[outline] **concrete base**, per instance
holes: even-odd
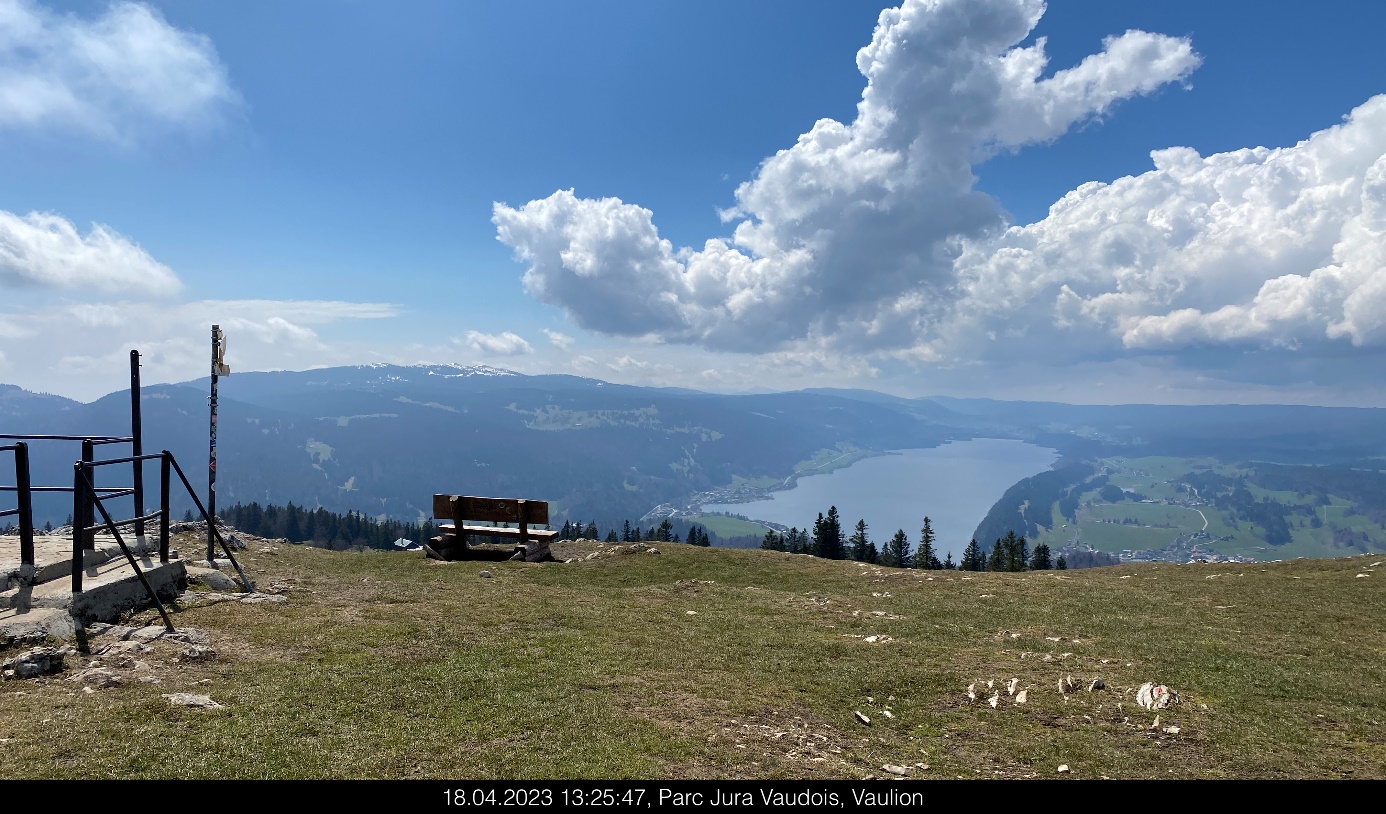
[[[154,606],[148,591],[115,539],[98,537],[95,549],[83,552],[82,591],[72,593],[72,554],[70,538],[37,538],[34,576],[31,582],[18,564],[0,561],[0,575],[7,589],[0,593],[0,645],[17,640],[29,641],[44,632],[54,639],[69,638],[78,630],[94,622],[116,623],[126,612]],[[126,540],[145,579],[163,601],[175,599],[187,588],[188,577],[185,562],[172,557],[162,564],[144,541],[131,537]]]

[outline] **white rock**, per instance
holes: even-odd
[[[988,699],[988,703],[992,708],[996,708],[998,706],[999,698],[999,692],[995,692],[992,697]]]
[[[1066,764],[1062,764],[1057,767],[1057,772],[1061,774],[1065,774],[1070,772],[1070,767]]]
[[[1151,682],[1147,682],[1139,688],[1136,698],[1136,703],[1140,706],[1147,709],[1163,709],[1180,702],[1178,693],[1163,685],[1158,685]]]
[[[1008,695],[1014,695],[1018,686],[1019,682],[1019,678],[1012,678],[1008,683],[1007,687],[1007,691]]]
[[[184,693],[173,693],[162,695],[173,705],[188,706],[209,709],[221,708],[222,705],[212,700],[209,696]]]
[[[861,723],[868,726],[872,725],[869,717],[860,711],[854,711],[855,718]]]
[[[882,768],[886,771],[892,774],[903,776],[908,774],[908,770],[906,767],[894,764],[885,764]]]
[[[1015,703],[1020,704],[1026,703],[1028,695],[1028,690],[1022,690],[1015,696]]]

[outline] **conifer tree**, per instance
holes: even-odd
[[[614,543],[618,542],[618,537],[617,533],[613,527],[608,533],[607,537],[605,538],[605,542],[610,543]]]
[[[902,528],[898,530],[886,545],[882,560],[883,565],[900,568],[911,568],[912,558],[909,549],[909,540]]]
[[[760,548],[764,550],[785,551],[785,543],[783,537],[773,529],[769,529],[762,540]]]
[[[1049,570],[1053,568],[1051,556],[1051,551],[1048,545],[1044,543],[1040,543],[1034,548],[1030,563],[1030,570]]]
[[[997,538],[994,544],[992,551],[987,560],[985,570],[998,572],[1008,570],[1007,565],[1006,553],[1003,544],[1002,538]]]
[[[1067,570],[1067,560],[1065,555],[1060,554],[1056,562],[1056,570]]]
[[[1016,572],[1026,570],[1029,564],[1029,555],[1028,546],[1024,537],[1018,537],[1013,530],[1009,530],[1002,542],[1002,554],[1003,558],[1000,570]]]
[[[943,570],[956,570],[956,566],[952,558],[951,551],[946,554],[943,564]]]
[[[599,532],[595,523],[595,521],[591,521],[582,532],[582,537],[587,539],[594,540],[599,539]]]
[[[973,537],[965,550],[962,559],[961,570],[977,572],[986,570],[986,558],[977,542]]]
[[[868,527],[863,518],[858,520],[853,534],[848,540],[850,554],[853,560],[867,562],[868,545],[871,543],[867,535]]]
[[[621,539],[622,542],[633,542],[631,525],[629,520],[627,519],[624,521]]]
[[[921,569],[939,570],[943,567],[936,555],[934,544],[936,538],[933,532],[930,517],[924,516],[920,540],[914,556],[914,567]]]
[[[820,521],[815,527],[814,553],[820,557],[828,559],[843,559],[843,538],[840,520],[836,506],[831,506],[826,517],[820,514]]]

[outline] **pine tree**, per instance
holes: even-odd
[[[1027,542],[1023,536],[1017,537],[1014,530],[1010,530],[1002,541],[1002,550],[1003,558],[1001,570],[1016,572],[1026,570],[1029,564],[1029,554]]]
[[[582,532],[582,537],[591,540],[595,540],[600,539],[598,529],[594,521],[591,521]]]
[[[935,534],[932,529],[930,518],[926,516],[923,520],[923,525],[921,531],[921,538],[914,557],[914,567],[922,569],[940,570],[943,566],[937,557],[934,545],[935,539]]]
[[[655,539],[661,542],[670,542],[672,539],[672,525],[667,516],[658,527]]]
[[[821,535],[816,542],[816,554],[822,558],[831,559],[842,559],[844,555],[843,546],[843,536],[839,514],[835,506],[831,506],[822,524]]]
[[[570,520],[566,520],[560,531],[558,537],[562,540],[572,540],[573,538],[572,524]]]
[[[605,537],[605,542],[610,543],[614,543],[618,542],[618,536],[616,531],[613,529],[608,532],[606,539]]]
[[[965,549],[962,560],[961,566],[961,570],[977,572],[986,570],[986,559],[974,537]]]
[[[1003,547],[1003,542],[1001,538],[997,538],[995,542],[991,553],[986,563],[986,570],[996,572],[1008,570],[1005,550]]]
[[[624,522],[621,538],[621,542],[633,542],[631,526],[630,522],[627,518]]]
[[[1053,568],[1050,549],[1048,545],[1044,543],[1040,543],[1034,549],[1030,563],[1030,570],[1049,570]]]
[[[1067,560],[1065,555],[1060,554],[1056,562],[1056,570],[1067,570]]]
[[[693,545],[704,547],[711,547],[711,542],[708,533],[700,526],[696,524],[690,527],[688,534],[688,542]]]
[[[762,540],[760,548],[764,550],[785,551],[785,545],[783,537],[773,529],[769,529]]]
[[[1023,571],[1028,570],[1030,558],[1030,552],[1026,538],[1024,536],[1020,536],[1017,541],[1015,549],[1014,556],[1011,560],[1011,570],[1016,571]]]
[[[867,561],[868,546],[870,541],[867,535],[868,527],[863,518],[858,520],[853,535],[848,539],[850,555],[856,561]]]
[[[899,529],[886,545],[882,560],[883,565],[900,568],[911,568],[912,558],[909,551],[909,541],[903,529]]]
[[[943,570],[956,570],[956,566],[952,558],[951,550],[946,555],[943,565]]]

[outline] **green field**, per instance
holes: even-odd
[[[700,524],[708,531],[721,538],[752,536],[763,536],[768,528],[760,524],[738,518],[719,515],[700,514],[686,516],[681,518],[689,522]]]
[[[1052,547],[1078,541],[1109,553],[1165,548],[1178,536],[1221,554],[1248,556],[1263,560],[1347,555],[1362,552],[1360,540],[1356,548],[1335,539],[1335,532],[1367,535],[1369,551],[1386,551],[1386,528],[1339,495],[1326,495],[1328,505],[1317,505],[1311,485],[1301,490],[1265,488],[1255,483],[1256,471],[1253,466],[1232,464],[1204,458],[1151,457],[1129,458],[1113,457],[1099,461],[1099,470],[1109,483],[1156,502],[1105,501],[1097,488],[1081,490],[1075,524],[1060,514],[1057,501],[1051,510],[1052,524],[1036,538]],[[1212,472],[1229,479],[1240,479],[1254,502],[1273,501],[1285,507],[1291,542],[1276,547],[1266,543],[1267,530],[1209,502],[1210,497],[1182,487],[1179,480],[1190,473]],[[1314,529],[1309,521],[1312,510],[1323,526]]]
[[[237,558],[264,594],[219,593],[198,582],[167,609],[184,640],[162,635],[159,613],[141,609],[114,630],[88,629],[55,674],[5,680],[0,699],[0,776],[8,780],[434,780],[388,787],[391,806],[439,808],[434,792],[498,781],[572,781],[570,788],[601,789],[611,779],[654,790],[664,781],[860,781],[882,794],[908,780],[999,779],[1386,779],[1386,652],[1379,632],[1386,626],[1386,556],[1309,559],[1235,566],[1141,563],[1067,571],[1003,573],[895,569],[772,551],[555,541],[556,562],[437,562],[416,553],[331,551],[253,539]],[[1157,711],[1137,706],[1137,690],[1148,681],[1168,686],[1179,701]],[[192,533],[175,538],[174,547],[196,551],[200,539]],[[176,703],[189,695],[217,705],[207,709]],[[6,660],[35,643],[0,646]],[[189,630],[209,645],[190,649]]]

